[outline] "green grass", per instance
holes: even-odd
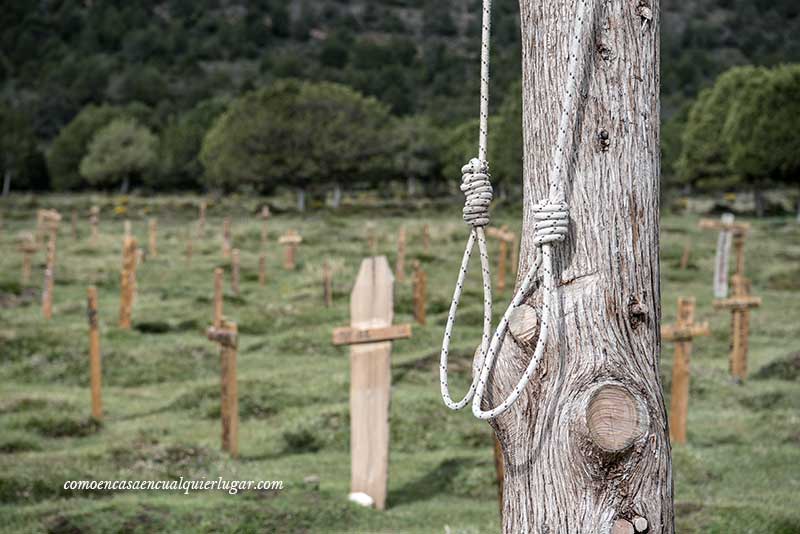
[[[169,532],[233,530],[275,532],[493,532],[499,529],[490,427],[465,413],[450,413],[439,400],[437,366],[440,338],[466,233],[457,206],[424,206],[408,212],[394,205],[369,208],[369,197],[337,213],[319,209],[303,217],[285,209],[285,199],[272,199],[267,287],[257,286],[260,199],[236,197],[210,207],[206,240],[195,242],[191,267],[184,260],[185,237],[196,215],[192,197],[129,198],[126,215],[114,215],[114,207],[126,205],[117,197],[18,197],[4,206],[0,251],[0,530],[11,532]],[[715,234],[697,230],[695,216],[665,216],[662,225],[662,302],[664,322],[673,322],[678,295],[695,295],[698,319],[710,319],[713,335],[695,342],[687,445],[673,448],[677,531],[681,533],[794,533],[800,531],[800,385],[797,353],[800,349],[800,227],[788,218],[757,221],[747,245],[747,271],[765,304],[752,314],[749,364],[752,378],[740,386],[728,376],[729,314],[712,310],[711,282]],[[379,250],[393,261],[397,228],[406,225],[409,244],[408,263],[419,258],[429,275],[429,325],[414,328],[414,338],[394,344],[389,494],[386,512],[362,509],[348,503],[349,475],[348,350],[330,345],[331,328],[348,322],[348,293],[366,247],[368,221],[376,224]],[[234,244],[242,250],[242,296],[235,299],[227,288],[225,314],[240,325],[240,459],[235,462],[219,451],[218,351],[202,334],[211,317],[212,269],[227,266],[220,255],[221,220],[234,215]],[[32,287],[19,287],[21,260],[14,239],[19,231],[34,229],[36,207],[57,207],[65,217],[60,234],[53,320],[42,321],[38,301],[44,254],[36,255]],[[266,492],[100,492],[63,490],[65,480],[170,479],[284,480],[285,490]],[[159,216],[159,256],[141,265],[132,331],[116,328],[123,219],[129,216],[145,249],[148,216]],[[89,418],[86,286],[98,285],[102,339],[105,419],[101,424]],[[479,281],[473,276],[465,291],[453,353],[457,356],[455,388],[466,389],[468,363],[479,336],[482,315]],[[303,233],[296,272],[284,272],[276,237],[291,227]],[[412,322],[411,283],[396,283],[396,322]],[[322,306],[321,264],[326,257],[334,268],[334,307]],[[93,202],[102,205],[101,240],[90,247],[85,213]],[[495,222],[519,229],[520,212],[508,206],[496,209]],[[661,366],[668,402],[672,347],[665,345]],[[685,240],[694,243],[688,270],[677,269]],[[420,235],[423,224],[430,223],[433,247],[424,255]],[[73,208],[81,211],[78,240],[71,236],[69,218]],[[319,488],[303,482],[310,474],[320,476]]]

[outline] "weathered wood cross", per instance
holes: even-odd
[[[303,238],[294,230],[288,230],[283,236],[279,238],[279,243],[285,246],[284,264],[284,268],[288,270],[294,270],[296,265],[295,260],[296,251]]]
[[[719,221],[711,219],[700,219],[698,228],[709,230],[716,230],[720,232],[717,247],[715,263],[714,294],[716,298],[727,298],[728,284],[728,260],[731,238],[736,257],[734,274],[744,275],[744,243],[750,228],[749,223],[735,223],[733,214],[724,214]]]
[[[411,325],[392,325],[393,315],[393,290],[394,280],[386,256],[369,257],[363,260],[351,294],[350,307],[351,327],[336,328],[333,333],[333,345],[350,345],[351,382],[350,387],[351,437],[351,498],[357,502],[371,501],[377,509],[384,509],[387,492],[389,445],[389,410],[391,386],[391,340],[411,337]],[[364,499],[365,493],[370,499]]]
[[[671,441],[682,444],[686,443],[686,426],[687,420],[690,374],[690,362],[693,338],[699,336],[706,336],[711,334],[708,322],[694,323],[695,301],[694,297],[680,297],[678,301],[676,325],[662,325],[661,332],[663,340],[674,342],[675,346],[672,374],[670,417],[669,426]]]
[[[713,302],[714,309],[729,309],[732,315],[731,328],[730,372],[735,381],[740,382],[747,378],[747,358],[749,347],[749,335],[750,309],[759,307],[762,303],[762,298],[750,295],[750,282],[743,275],[737,274],[732,277],[733,285],[733,296],[725,299],[718,299]]]
[[[494,227],[486,229],[486,234],[491,237],[498,239],[500,242],[500,247],[498,257],[497,289],[501,291],[505,289],[506,281],[506,263],[509,256],[509,244],[513,250],[516,239],[515,233],[509,231],[507,226],[503,225],[500,229]],[[513,268],[514,263],[511,264]]]

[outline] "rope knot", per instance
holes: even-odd
[[[535,223],[534,226],[534,244],[538,246],[546,243],[559,242],[564,241],[568,232],[569,222],[569,206],[564,202],[556,202],[542,201],[533,206]]]
[[[466,196],[463,211],[463,220],[475,228],[487,226],[490,222],[489,209],[493,196],[492,187],[489,174],[488,163],[477,158],[473,158],[467,164],[462,167],[462,179],[461,190]]]

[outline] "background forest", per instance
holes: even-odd
[[[90,188],[161,190],[251,189],[268,193],[281,184],[315,192],[387,183],[387,179],[408,181],[411,192],[457,179],[459,164],[471,155],[475,134],[480,1],[458,0],[251,0],[178,0],[129,2],[80,0],[6,1],[0,14],[0,160],[7,189],[72,191]],[[800,94],[798,69],[734,71],[718,88],[713,84],[719,75],[738,66],[772,67],[800,60],[800,4],[793,0],[662,0],[662,38],[663,170],[665,186],[711,190],[759,189],[797,180],[798,160],[790,116],[798,116],[796,95]],[[519,184],[521,149],[519,89],[520,48],[517,0],[497,0],[494,16],[492,166],[502,194]]]

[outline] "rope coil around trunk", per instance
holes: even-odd
[[[537,369],[547,343],[555,283],[552,265],[552,244],[566,240],[569,224],[569,208],[565,198],[564,175],[567,162],[566,155],[572,138],[570,125],[575,124],[579,69],[584,63],[586,51],[582,43],[587,22],[587,0],[579,0],[574,30],[570,45],[567,87],[549,174],[549,199],[541,201],[533,206],[535,224],[533,241],[536,251],[534,262],[529,268],[496,329],[492,335],[492,300],[490,275],[484,227],[489,224],[489,208],[492,198],[492,191],[487,156],[489,84],[489,62],[491,23],[491,0],[484,0],[481,58],[481,86],[479,155],[462,168],[462,190],[465,194],[464,221],[472,227],[461,265],[446,325],[440,358],[440,378],[442,399],[448,408],[458,411],[471,401],[474,417],[485,420],[495,418],[508,410],[524,391]],[[479,248],[484,290],[484,324],[480,352],[475,358],[474,367],[479,368],[464,398],[456,403],[451,397],[448,384],[448,364],[449,346],[469,261],[476,240]],[[490,373],[507,331],[512,312],[528,297],[539,274],[543,277],[543,302],[540,320],[540,329],[533,355],[526,369],[511,393],[495,408],[484,411],[481,407]]]

